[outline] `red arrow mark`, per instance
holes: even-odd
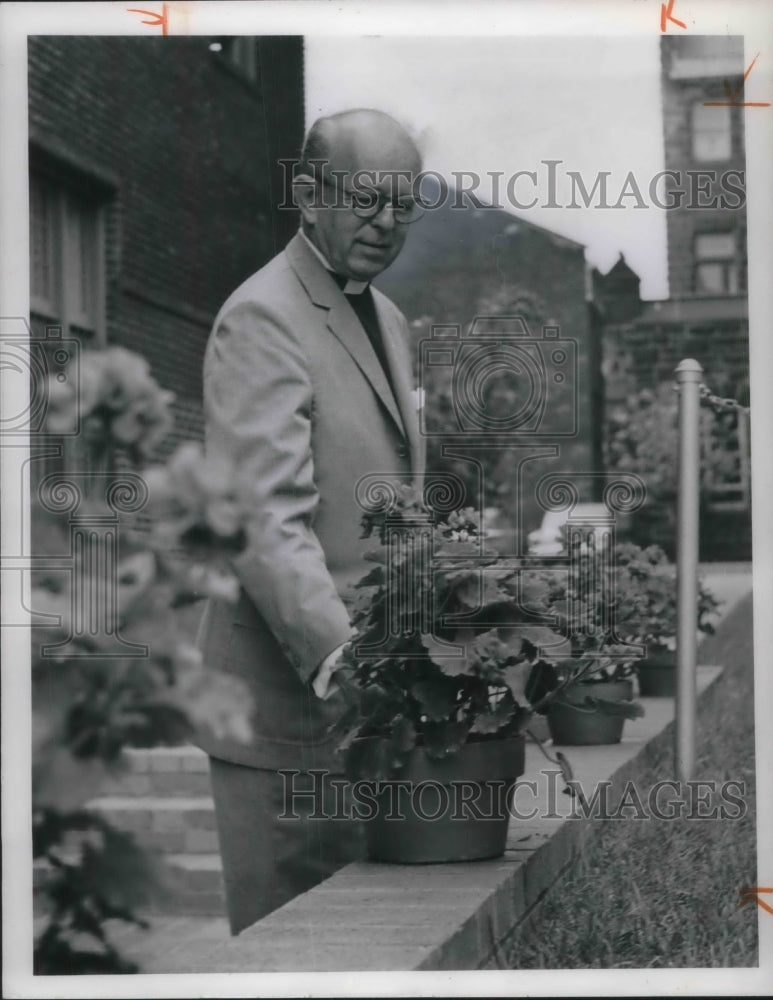
[[[753,107],[769,107],[771,102],[744,102],[737,99],[742,93],[745,82],[761,53],[757,53],[745,73],[741,83],[737,90],[731,87],[727,79],[723,79],[723,85],[729,101],[719,102],[704,102],[704,106],[725,107],[735,106],[740,107],[752,106]]]
[[[143,20],[141,23],[153,26],[162,26],[162,35],[167,36],[168,20],[167,3],[162,3],[162,14],[153,11],[140,9],[126,8],[127,12],[133,12],[148,15],[152,20]]]
[[[766,902],[759,898],[759,894],[764,893],[773,893],[773,887],[748,887],[740,889],[740,894],[741,898],[739,902],[739,907],[743,907],[750,902],[755,902],[763,909],[772,914],[773,914],[773,908]]]

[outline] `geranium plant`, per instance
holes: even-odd
[[[639,650],[634,646],[630,635],[620,630],[621,618],[635,617],[637,609],[621,580],[617,556],[622,547],[602,544],[591,531],[564,528],[563,532],[566,568],[561,574],[554,571],[549,604],[558,617],[558,629],[566,637],[569,654],[558,659],[547,656],[537,665],[533,679],[533,696],[542,696],[548,692],[559,692],[553,701],[561,701],[560,691],[570,686],[582,685],[587,687],[583,699],[584,707],[633,719],[643,714],[642,706],[633,701],[609,701],[592,693],[591,685],[624,680],[633,675]],[[539,709],[545,713],[548,705]]]
[[[376,535],[382,546],[369,554],[374,568],[352,589],[351,614],[357,634],[344,652],[342,671],[337,674],[351,705],[338,726],[342,733],[339,750],[345,754],[347,771],[352,777],[385,778],[396,772],[416,745],[433,758],[452,757],[466,741],[500,739],[525,730],[534,711],[543,710],[568,682],[596,666],[595,657],[572,657],[566,640],[568,619],[554,599],[561,592],[551,571],[486,552],[475,511],[468,508],[443,516],[426,505],[414,489],[405,485],[381,508],[364,515],[365,535]],[[570,667],[563,682],[539,691],[539,665],[563,654]]]
[[[672,650],[676,649],[677,610],[676,568],[660,547],[652,545],[644,548],[631,544],[621,544],[616,547],[615,555],[616,575],[616,619],[618,628],[628,642]],[[713,635],[714,629],[712,619],[719,607],[719,602],[699,578],[696,616],[697,628],[700,633]]]
[[[621,543],[608,550],[583,543],[579,534],[567,543],[575,548],[575,558],[569,559],[569,573],[557,578],[549,604],[562,618],[559,627],[569,639],[573,658],[587,662],[595,660],[590,669],[575,674],[572,684],[622,680],[633,676],[644,657],[659,649],[674,650],[676,645],[677,611],[676,568],[658,546],[641,547],[631,543]],[[573,664],[542,662],[535,678],[536,691],[549,691],[572,674]],[[697,613],[697,629],[706,635],[713,632],[712,618],[719,605],[705,585],[699,581]],[[588,696],[599,709],[635,717],[642,713],[636,702],[624,702],[618,708],[602,704]]]

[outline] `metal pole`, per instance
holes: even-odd
[[[685,782],[692,777],[695,765],[696,719],[697,594],[698,590],[700,442],[699,429],[700,386],[703,369],[695,359],[685,359],[676,367],[675,374],[679,389],[679,426],[677,540],[677,677],[675,767],[679,778]]]

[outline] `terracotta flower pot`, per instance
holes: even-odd
[[[625,720],[623,715],[610,715],[584,705],[585,699],[589,697],[612,702],[629,701],[633,696],[633,686],[630,680],[614,681],[595,681],[568,686],[561,694],[561,700],[551,704],[547,714],[548,726],[555,745],[600,745],[620,742]]]
[[[458,753],[439,761],[427,756],[422,747],[415,747],[396,779],[377,783],[375,814],[370,818],[363,817],[368,855],[371,860],[401,864],[458,862],[500,857],[504,852],[515,781],[524,771],[524,736],[465,743]]]
[[[637,666],[637,673],[639,684],[639,692],[642,697],[676,697],[676,652],[663,648],[656,648],[647,658],[639,662]]]

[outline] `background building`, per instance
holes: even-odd
[[[254,38],[46,36],[29,38],[31,305],[33,330],[40,335],[47,325],[61,325],[64,336],[76,336],[83,346],[122,345],[144,355],[160,385],[175,392],[176,439],[202,436],[201,371],[205,343],[217,309],[234,287],[269,259],[298,225],[295,211],[277,208],[283,201],[283,177],[278,157],[299,154],[303,136],[303,41],[296,36]]]
[[[644,303],[638,314],[627,321],[606,323],[604,337],[604,372],[608,410],[642,388],[652,389],[671,379],[678,361],[689,356],[702,363],[705,384],[715,393],[749,405],[749,377],[744,133],[743,124],[744,43],[741,37],[673,34],[661,38],[661,74],[665,167],[676,174],[664,197],[675,201],[667,212],[669,300]],[[748,420],[725,417],[722,444],[727,453],[722,470],[715,470],[706,486],[702,516],[701,557],[705,559],[751,559],[750,466]]]

